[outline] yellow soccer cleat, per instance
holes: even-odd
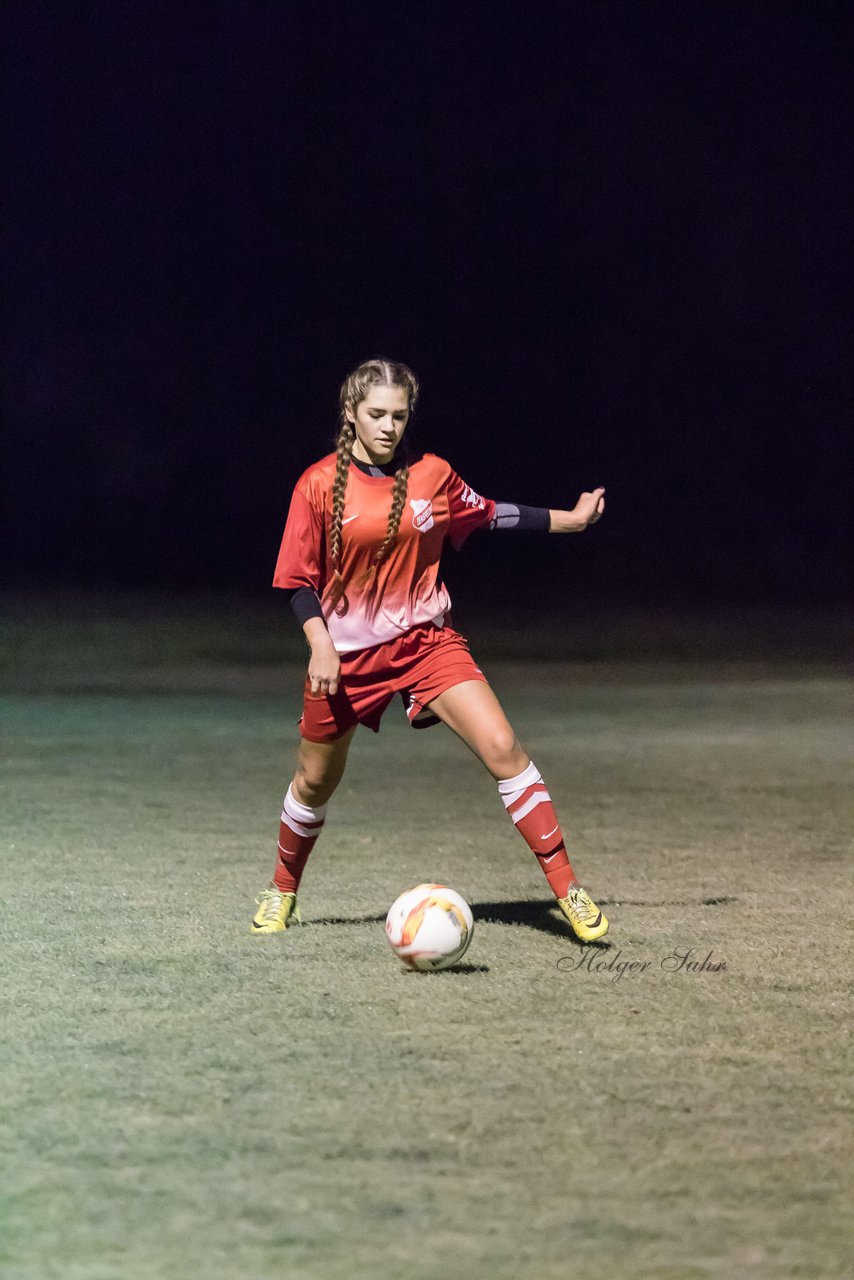
[[[567,896],[558,900],[558,906],[571,925],[577,937],[582,941],[589,942],[602,937],[609,929],[609,922],[584,889],[577,885],[568,890]]]
[[[297,905],[295,892],[284,892],[272,887],[263,891],[255,901],[259,908],[252,922],[252,934],[268,934],[286,930],[295,921],[301,925],[300,911]]]

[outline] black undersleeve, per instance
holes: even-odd
[[[311,588],[304,586],[296,589],[286,589],[285,594],[288,599],[297,622],[302,626],[312,617],[323,618],[321,606],[316,592]]]
[[[525,506],[517,504],[498,502],[496,506],[495,515],[489,525],[489,530],[511,530],[548,532],[550,528],[550,514],[548,509]]]

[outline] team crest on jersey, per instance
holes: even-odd
[[[434,526],[432,501],[428,499],[410,499],[410,505],[413,510],[413,525],[420,533],[424,533]]]

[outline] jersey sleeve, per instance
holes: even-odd
[[[447,493],[448,497],[450,524],[448,534],[449,540],[456,549],[461,548],[469,535],[477,529],[489,526],[495,515],[495,501],[482,497],[470,488],[453,469],[449,476]]]
[[[274,573],[273,586],[288,589],[307,587],[319,592],[324,584],[324,525],[323,512],[308,485],[300,481],[294,491]]]

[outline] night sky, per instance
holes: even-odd
[[[303,468],[332,447],[339,383],[359,360],[378,353],[410,363],[423,382],[415,440],[445,457],[481,494],[536,505],[571,506],[582,488],[607,485],[607,519],[579,540],[479,534],[448,572],[511,597],[523,577],[526,605],[549,590],[580,601],[813,605],[844,597],[845,457],[851,406],[845,283],[851,256],[845,210],[847,4],[631,0],[351,3],[34,3],[6,5],[5,396],[12,441],[4,465],[4,576],[7,587],[268,590],[292,486]]]

